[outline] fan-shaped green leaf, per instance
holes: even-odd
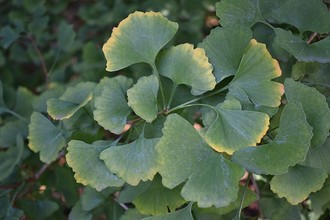
[[[209,207],[213,205],[217,207],[225,206],[236,200],[238,191],[238,182],[244,173],[243,169],[230,161],[225,159],[222,155],[212,150],[203,140],[194,128],[185,120],[177,114],[173,114],[168,116],[163,129],[163,136],[155,147],[159,155],[159,172],[163,178],[163,183],[166,187],[173,188],[188,179],[181,192],[184,198],[188,201],[197,201],[199,207]]]
[[[170,214],[155,216],[149,217],[142,219],[145,220],[194,220],[194,219],[191,212],[191,208],[193,203],[190,203],[184,208],[174,212],[168,213]]]
[[[203,121],[205,128],[201,131],[207,143],[215,150],[221,152],[226,152],[227,154],[231,154],[235,151],[248,146],[254,146],[261,141],[261,139],[267,132],[269,124],[269,116],[263,113],[252,111],[243,111],[240,102],[236,100],[227,100],[221,104],[220,104],[207,113],[203,116]]]
[[[127,104],[126,95],[126,91],[130,88],[132,84],[132,80],[122,76],[117,76],[119,77],[112,78],[103,82],[104,83],[102,91],[100,96],[95,98],[95,104],[94,117],[97,122],[106,129],[118,135],[123,129],[125,125],[127,120],[127,116],[130,114],[131,110]]]
[[[288,168],[304,160],[310,146],[310,141],[312,137],[312,129],[306,121],[306,117],[300,103],[292,102],[287,104],[284,108],[281,116],[279,129],[276,138],[268,144],[257,147],[247,147],[235,152],[232,157],[233,161],[245,167],[249,171],[258,174],[267,174],[278,175],[287,172]]]
[[[276,37],[275,38],[275,42],[281,46],[284,49],[294,56],[294,57],[300,61],[309,62],[313,62],[326,63],[330,62],[330,37],[327,37],[315,43],[308,44],[298,36],[294,36],[291,32],[278,28],[275,28]]]
[[[0,182],[10,175],[14,169],[15,167],[20,161],[22,157],[24,148],[24,143],[22,137],[21,137],[18,135],[17,134],[16,141],[16,146],[12,146],[4,152],[5,151],[1,151],[0,154]]]
[[[248,27],[252,27],[255,23],[259,22],[263,22],[264,20],[261,14],[260,13],[259,4],[259,0],[223,0],[220,2],[216,3],[216,13],[220,20],[221,25],[226,27],[227,26],[239,25]]]
[[[242,57],[252,37],[252,31],[248,28],[238,26],[236,27],[216,28],[210,31],[212,32],[197,46],[204,49],[208,58],[210,62],[213,66],[213,72],[216,78],[217,83],[227,77],[235,74],[237,70]]]
[[[330,174],[330,165],[329,161],[330,149],[330,139],[327,139],[323,144],[316,147],[310,150],[307,155],[306,159],[302,164],[306,166],[322,169],[329,174]]]
[[[82,206],[80,199],[73,207],[70,212],[68,218],[70,220],[78,220],[76,219],[83,220],[92,220],[93,216],[93,213],[90,211],[85,211]]]
[[[51,99],[47,101],[47,110],[50,116],[54,119],[59,120],[68,119],[80,109],[86,105],[93,97],[93,90],[96,84],[91,82],[84,82],[80,83],[74,87],[69,87],[59,99]]]
[[[121,216],[119,220],[139,220],[144,218],[148,216],[144,215],[142,215],[137,209],[129,208],[130,209],[126,210],[125,214]]]
[[[130,185],[136,186],[141,180],[143,181],[152,180],[154,176],[157,172],[157,160],[155,146],[159,139],[145,139],[142,134],[137,140],[129,144],[125,145],[116,146],[105,150],[100,154],[100,158],[104,161],[109,170],[117,175]]]
[[[111,36],[108,41],[104,44],[103,49],[107,62],[107,71],[117,71],[133,64],[143,62],[153,64],[157,55],[161,48],[167,44],[172,39],[178,28],[178,24],[170,21],[161,14],[152,11],[144,13],[138,11],[131,14],[125,19],[119,23],[118,27],[114,28]]]
[[[140,212],[142,214],[149,215],[149,214],[153,215],[168,214],[168,209],[173,212],[177,208],[181,206],[185,203],[185,200],[181,197],[180,192],[181,187],[177,187],[173,189],[169,189],[164,187],[161,182],[161,178],[159,176],[155,176],[154,180],[151,183],[148,188],[135,199],[134,199],[133,203]]]
[[[15,120],[13,121],[9,121],[5,123],[1,128],[0,126],[0,148],[7,148],[12,146],[15,145],[17,138],[18,133],[21,137],[26,138],[28,134],[28,127],[26,123],[24,121],[20,120]]]
[[[228,206],[217,208],[213,207],[209,208],[202,208],[194,207],[193,210],[195,214],[195,212],[202,213],[215,214],[219,216],[220,215],[221,216],[229,213],[239,208],[244,192],[244,187],[240,185],[238,195],[236,200],[228,205]],[[256,195],[251,189],[247,188],[244,197],[244,199],[242,208],[244,208],[250,205],[257,200],[257,196]]]
[[[303,5],[300,0],[281,0],[277,7],[272,10],[271,14],[272,18],[277,20],[279,22],[292,25],[298,28],[302,34],[304,31],[310,31],[320,33],[326,33],[330,31],[330,14],[326,5],[322,1],[316,0],[305,0]],[[308,5],[308,7],[305,6]]]
[[[108,170],[105,164],[99,157],[100,153],[104,150],[113,146],[107,142],[96,142],[92,144],[87,144],[81,141],[71,140],[68,144],[68,153],[66,157],[68,165],[72,168],[75,173],[74,178],[75,176],[76,181],[85,185],[88,185],[100,191],[105,188],[110,186],[114,186],[118,187],[123,185],[124,183],[122,180]]]
[[[229,85],[229,93],[234,92],[238,89],[240,93],[245,93],[254,104],[258,105],[262,105],[272,107],[276,107],[280,105],[281,96],[283,95],[284,91],[283,85],[279,83],[270,80],[273,79],[281,75],[281,70],[277,61],[273,59],[267,50],[265,45],[257,42],[253,39],[250,43],[246,51],[241,60],[241,62],[233,80]]]
[[[194,95],[199,95],[214,88],[216,84],[215,78],[212,72],[213,68],[211,64],[209,63],[208,58],[205,54],[204,49],[198,48],[194,49],[192,44],[182,44],[162,51],[157,59],[157,66],[159,69],[160,74],[171,79],[175,85],[183,84],[188,85],[192,87],[191,93]]]
[[[158,78],[154,75],[150,75],[152,76],[145,77],[141,77],[135,85],[131,88],[127,90],[128,101],[128,105],[133,109],[136,114],[150,123],[151,122],[157,118],[157,113],[158,109],[157,102],[157,96],[159,88]]]
[[[61,130],[56,127],[44,116],[40,113],[34,112],[31,116],[29,127],[29,137],[28,135],[29,142],[28,147],[34,152],[40,152],[40,160],[46,163],[50,163],[56,159],[59,151],[65,146],[66,142]]]
[[[263,211],[264,217],[265,219],[278,220],[302,220],[299,206],[294,206],[292,205],[284,199],[264,197],[262,198],[261,198],[259,203],[260,203],[261,210]]]
[[[298,82],[296,82],[291,79],[285,79],[285,87],[286,97],[289,102],[294,101],[300,102],[306,115],[307,122],[313,127],[313,137],[311,142],[312,148],[320,145],[325,141],[329,134],[330,124],[330,110],[326,100],[325,96],[320,93],[314,88],[309,87]]]
[[[301,202],[307,198],[310,193],[317,191],[321,189],[328,175],[323,170],[299,165],[289,168],[288,172],[280,175],[275,176],[271,181],[270,185],[273,192],[277,193],[279,197],[285,197],[291,204],[295,205]]]
[[[330,178],[327,178],[321,190],[311,194],[310,196],[311,204],[313,212],[314,213],[316,214],[316,218],[322,215],[326,210],[330,208]]]
[[[81,203],[83,210],[87,211],[91,211],[93,209],[97,207],[106,201],[110,194],[114,192],[113,189],[114,188],[107,188],[99,192],[93,188],[87,186],[87,187],[84,188],[84,191],[82,195],[81,196]]]

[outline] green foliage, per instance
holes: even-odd
[[[330,24],[329,1],[307,0],[303,4],[298,0],[201,0],[86,1],[25,1],[15,0],[1,3],[0,16],[0,219],[112,219],[116,220],[157,219],[191,220],[197,219],[328,219],[330,206],[329,162],[330,144],[329,74],[330,66]]]

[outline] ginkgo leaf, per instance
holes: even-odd
[[[157,113],[158,109],[157,102],[157,97],[159,86],[158,80],[156,76],[155,75],[151,75],[151,76],[139,78],[138,82],[131,88],[127,90],[128,101],[128,105],[133,109],[136,114],[150,123],[151,122],[157,118]]]
[[[162,51],[159,55],[157,59],[157,65],[160,74],[171,79],[175,85],[184,84],[192,87],[191,92],[194,95],[199,95],[207,91],[214,89],[216,83],[214,75],[212,74],[213,66],[209,63],[208,58],[205,54],[204,49],[200,48],[193,49],[193,45],[189,44],[182,44]]]
[[[145,220],[194,220],[194,219],[191,212],[192,204],[194,203],[190,203],[184,208],[174,212],[168,213],[170,214],[155,216],[149,217],[142,219]]]
[[[233,92],[236,90],[240,90],[240,92],[244,92],[254,104],[258,105],[262,105],[272,107],[277,107],[280,105],[281,97],[284,92],[284,88],[282,84],[276,82],[270,81],[273,79],[281,75],[281,70],[277,61],[273,59],[267,50],[265,45],[257,42],[253,39],[250,43],[245,52],[242,58],[238,69],[233,79],[229,85],[229,93]]]
[[[330,31],[330,14],[326,5],[322,1],[316,0],[305,0],[303,5],[300,0],[281,0],[277,7],[272,10],[270,14],[271,14],[272,18],[279,22],[292,25],[299,29],[301,33],[309,31],[320,33],[326,33]],[[308,5],[308,7],[305,6]]]
[[[132,80],[122,76],[117,76],[119,77],[112,78],[103,82],[103,88],[100,96],[96,97],[95,102],[94,119],[102,126],[106,129],[118,135],[123,129],[125,125],[127,120],[127,116],[130,114],[131,110],[127,103],[126,95],[126,91],[130,88],[132,84]]]
[[[315,212],[316,216],[317,217],[318,217],[324,214],[325,211],[330,208],[330,204],[329,200],[330,196],[330,178],[327,178],[321,190],[311,194],[310,196],[311,206],[314,214]]]
[[[254,146],[261,141],[261,139],[267,132],[269,124],[269,116],[263,113],[252,111],[246,111],[242,110],[240,102],[236,100],[226,100],[226,101],[218,105],[204,115],[203,120],[205,127],[201,131],[207,143],[215,150],[221,152],[226,152],[227,154],[231,154],[235,151],[248,146]]]
[[[12,146],[8,149],[5,151],[1,151],[0,154],[0,182],[9,176],[12,172],[17,164],[21,161],[24,149],[24,143],[22,137],[21,137],[18,135],[17,134],[16,141],[16,146]]]
[[[40,160],[46,163],[50,163],[56,159],[59,152],[66,144],[65,138],[63,137],[63,133],[60,129],[56,127],[44,116],[40,113],[34,112],[31,116],[29,127],[29,137],[28,135],[29,142],[28,146],[34,153],[40,152]]]
[[[47,111],[52,118],[58,120],[68,119],[80,109],[86,105],[93,97],[93,90],[96,84],[91,82],[82,82],[73,87],[69,87],[59,99],[51,99],[47,101]]]
[[[4,101],[3,94],[3,87],[1,79],[0,81],[0,114],[4,113],[8,109]]]
[[[216,3],[216,13],[220,20],[221,25],[225,27],[229,26],[238,25],[249,27],[252,27],[255,23],[259,22],[263,22],[264,20],[261,14],[260,13],[259,4],[259,0],[223,0],[220,2]]]
[[[197,201],[199,207],[209,207],[213,205],[217,207],[227,206],[232,202],[236,200],[238,192],[238,181],[244,175],[244,170],[239,166],[226,159],[220,154],[214,151],[204,142],[202,138],[189,122],[188,122],[180,116],[176,114],[172,114],[168,116],[163,129],[163,135],[156,147],[159,157],[159,172],[163,178],[162,182],[166,187],[173,188],[181,183],[185,182],[181,194],[188,201]]]
[[[109,171],[106,166],[104,162],[99,157],[100,153],[107,148],[112,147],[113,143],[105,142],[95,142],[92,144],[88,144],[81,141],[71,140],[68,144],[66,159],[68,164],[72,169],[75,173],[74,177],[78,183],[82,183],[84,185],[88,185],[94,188],[99,191],[109,186],[114,187],[112,186],[118,187],[123,185],[124,181]]]
[[[281,116],[279,129],[276,138],[269,143],[258,147],[247,147],[235,152],[232,157],[233,161],[241,165],[251,172],[258,174],[267,174],[278,175],[287,172],[289,167],[294,165],[304,160],[310,146],[310,141],[313,135],[312,129],[306,121],[306,117],[300,103],[294,102],[289,102],[284,108]]]
[[[106,202],[106,201],[110,194],[114,192],[116,188],[111,188],[109,187],[101,191],[98,191],[95,189],[87,186],[87,187],[84,188],[84,191],[80,198],[83,210],[88,211],[90,211],[95,208]]]
[[[244,208],[250,205],[257,200],[256,192],[255,194],[251,189],[247,188],[245,192],[244,187],[245,186],[240,186],[239,189],[238,195],[236,200],[228,205],[228,206],[217,208],[213,207],[209,208],[198,208],[197,206],[193,208],[194,213],[200,213],[222,215],[224,215],[233,211],[234,210],[239,209],[243,195],[244,193],[244,200],[242,206],[242,208]]]
[[[17,135],[19,134],[22,138],[26,138],[28,134],[28,127],[26,123],[24,121],[20,120],[12,120],[14,121],[9,121],[4,124],[4,125],[0,127],[0,148],[7,148],[13,146],[17,141]]]
[[[286,97],[289,102],[293,101],[300,102],[306,115],[307,122],[313,127],[313,137],[311,141],[311,146],[316,147],[322,144],[326,139],[329,135],[330,123],[330,110],[326,100],[325,96],[323,95],[314,88],[306,86],[289,78],[285,80],[285,89]]]
[[[103,49],[107,62],[107,71],[116,71],[136,63],[144,62],[150,64],[154,64],[157,55],[161,48],[167,44],[172,39],[178,28],[178,24],[170,21],[161,14],[152,11],[144,13],[136,11],[120,22],[117,28],[113,28],[112,34],[108,41],[104,44]]]
[[[100,158],[104,161],[106,165],[109,170],[117,175],[130,185],[136,186],[141,181],[152,180],[154,176],[157,172],[157,160],[155,146],[159,140],[158,138],[152,139],[145,139],[142,134],[138,139],[131,143],[126,145],[122,145],[109,148],[105,150],[100,154]]]
[[[288,172],[280,175],[274,176],[270,183],[271,189],[273,192],[277,193],[279,197],[285,197],[291,204],[295,205],[301,202],[307,198],[310,193],[317,191],[321,189],[327,177],[327,173],[320,169],[314,168],[298,165],[289,168]]]
[[[330,149],[330,139],[328,138],[323,144],[309,150],[306,159],[302,164],[306,166],[322,169],[326,172],[330,174],[330,165],[329,161]]]
[[[299,37],[294,35],[290,32],[279,28],[275,28],[276,37],[275,38],[275,42],[295,57],[297,60],[307,62],[313,62],[326,63],[330,62],[330,37],[327,37],[315,43],[308,44],[303,40]]]
[[[177,187],[173,189],[166,188],[162,185],[160,176],[157,175],[151,183],[149,184],[147,189],[133,200],[133,203],[138,210],[139,210],[141,214],[148,215],[156,215],[167,214],[168,210],[173,211],[177,208],[181,206],[185,203],[185,200],[181,197],[180,192],[181,187]]]
[[[259,201],[261,210],[263,210],[264,217],[265,219],[278,220],[301,220],[301,217],[300,208],[297,204],[296,206],[292,205],[285,199],[281,199],[274,197],[261,197]]]
[[[242,57],[246,49],[249,44],[252,37],[252,31],[248,28],[238,26],[234,28],[232,27],[221,28],[219,27],[211,30],[211,33],[197,46],[204,49],[208,58],[210,62],[213,66],[213,72],[216,78],[217,83],[227,77],[235,74],[237,70],[240,63]]]

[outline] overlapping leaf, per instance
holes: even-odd
[[[294,56],[298,60],[306,62],[313,62],[326,63],[330,62],[330,37],[327,37],[322,40],[312,44],[308,44],[303,40],[299,37],[294,35],[288,31],[283,30],[276,27],[275,32],[276,33],[275,42],[278,44],[284,49]]]
[[[262,105],[272,107],[276,107],[280,105],[281,96],[283,95],[284,91],[283,85],[279,83],[271,81],[273,79],[281,75],[281,70],[277,61],[273,59],[267,50],[265,45],[257,42],[253,39],[250,43],[245,52],[242,58],[238,69],[233,80],[229,85],[229,92],[241,93],[245,93],[254,104],[258,105]]]
[[[220,2],[216,3],[216,12],[217,16],[221,19],[220,21],[222,26],[227,26],[240,25],[248,27],[252,27],[255,23],[259,22],[263,22],[264,20],[260,12],[259,5],[259,0],[223,0]]]
[[[279,22],[292,25],[298,28],[302,34],[304,31],[310,31],[320,33],[326,33],[330,31],[330,14],[326,5],[322,1],[316,0],[305,0],[303,5],[300,0],[280,0],[276,8],[273,9],[271,13],[272,18]],[[308,7],[305,6],[308,5]]]
[[[182,196],[188,201],[197,201],[199,207],[209,207],[213,205],[217,207],[225,206],[236,200],[238,191],[238,182],[244,173],[243,169],[225,158],[211,149],[203,140],[194,128],[188,122],[178,115],[173,114],[168,116],[163,129],[163,136],[155,147],[159,155],[159,172],[163,178],[162,183],[167,187],[172,188],[187,180],[181,192]]]
[[[325,141],[329,134],[330,124],[330,110],[326,101],[325,96],[318,92],[315,88],[309,87],[298,82],[296,82],[291,79],[286,79],[285,83],[285,87],[286,97],[289,102],[294,101],[300,102],[304,111],[306,115],[307,122],[313,127],[313,137],[311,141],[312,148],[321,145]]]
[[[0,148],[7,148],[12,146],[15,145],[17,138],[18,133],[21,137],[26,138],[28,134],[28,127],[26,123],[24,121],[20,120],[13,120],[15,121],[10,121],[6,122],[3,126],[0,127]]]
[[[310,141],[312,137],[312,129],[307,122],[303,109],[300,103],[294,102],[290,102],[284,107],[280,121],[278,133],[275,139],[268,144],[257,147],[247,147],[235,152],[232,158],[235,162],[245,167],[247,170],[257,174],[269,174],[276,175],[284,173],[288,171],[288,167],[292,166],[304,160],[310,146]]]
[[[288,172],[280,175],[275,176],[271,181],[270,185],[273,192],[277,193],[279,197],[285,197],[291,204],[295,205],[301,202],[307,198],[309,194],[316,191],[321,189],[326,178],[327,178],[327,174],[323,170],[299,165],[289,168]]]
[[[194,220],[194,219],[191,212],[192,204],[193,203],[190,203],[184,208],[174,212],[168,213],[170,214],[156,216],[144,218],[143,220]]]
[[[34,152],[40,152],[40,160],[46,163],[50,163],[56,159],[59,151],[65,146],[66,142],[63,136],[63,132],[52,124],[47,118],[40,113],[34,112],[31,116],[29,127],[29,137],[28,135],[29,142],[28,147]]]
[[[135,85],[127,91],[128,100],[128,104],[134,111],[137,115],[144,119],[148,122],[151,122],[156,119],[157,115],[158,108],[157,103],[157,97],[159,86],[158,80],[156,76],[154,75],[150,75],[152,76],[145,77],[141,77]]]
[[[100,158],[103,160],[110,171],[116,174],[126,182],[131,185],[136,186],[141,180],[143,181],[152,180],[154,176],[157,172],[157,160],[155,146],[159,140],[158,138],[150,139],[145,139],[142,134],[137,140],[129,144],[125,145],[116,146],[105,150],[100,154]]]
[[[140,212],[141,213],[147,215],[151,214],[152,215],[156,215],[167,214],[168,210],[173,211],[177,208],[181,206],[185,203],[185,200],[181,197],[180,192],[181,187],[177,187],[173,189],[169,189],[163,186],[161,182],[161,178],[157,175],[154,179],[142,193],[133,200],[133,203]]]
[[[191,93],[194,95],[199,95],[207,91],[211,90],[215,87],[216,83],[214,76],[212,73],[213,67],[209,62],[204,50],[200,48],[193,49],[193,45],[189,44],[182,44],[162,51],[157,59],[157,66],[159,69],[160,74],[169,78],[173,81],[175,85],[184,84],[192,87]]]
[[[313,212],[316,216],[316,218],[322,215],[326,210],[330,208],[330,178],[327,178],[321,190],[318,191],[310,195],[311,205]]]
[[[117,189],[115,188],[111,188],[109,187],[99,192],[93,188],[89,187],[85,187],[84,190],[83,194],[81,196],[81,200],[80,198],[81,204],[82,206],[85,211],[90,211],[95,208],[99,206],[105,202],[111,193],[112,193]]]
[[[116,71],[122,69],[135,63],[146,62],[144,63],[154,64],[157,55],[161,48],[167,44],[172,39],[178,28],[178,24],[170,21],[160,13],[156,13],[152,11],[144,13],[138,11],[131,14],[119,24],[117,28],[114,28],[111,36],[107,42],[103,47],[103,51],[107,60],[107,71]]]
[[[16,146],[12,146],[4,152],[0,152],[0,182],[10,175],[14,169],[15,167],[20,161],[22,157],[24,148],[24,145],[22,137],[18,136],[16,138]]]
[[[126,95],[126,91],[130,88],[132,84],[132,80],[122,76],[119,76],[103,81],[103,89],[101,89],[101,96],[96,97],[95,104],[94,117],[97,122],[106,129],[118,135],[123,129],[125,125],[127,120],[127,116],[130,114],[131,110],[127,103]]]
[[[210,31],[212,32],[197,46],[204,49],[208,58],[210,62],[213,66],[213,72],[216,78],[217,83],[227,77],[235,74],[237,70],[240,63],[242,57],[252,37],[252,33],[250,29],[243,27],[236,27],[216,28]]]
[[[98,190],[99,191],[107,187],[112,186],[122,186],[124,183],[120,178],[110,172],[107,168],[104,162],[99,157],[100,153],[104,150],[113,146],[107,142],[96,142],[92,144],[87,144],[81,141],[71,140],[68,145],[68,153],[66,157],[68,165],[72,168],[75,173],[74,178],[75,176],[76,181],[85,185],[88,185]]]
[[[330,139],[327,139],[323,144],[316,147],[310,150],[307,155],[306,159],[302,164],[306,166],[322,169],[323,170],[329,174],[330,174],[330,165],[329,161],[330,149]]]
[[[71,87],[66,90],[62,96],[58,99],[51,99],[47,101],[47,110],[50,116],[54,119],[59,120],[68,119],[80,109],[86,105],[93,97],[93,90],[96,84],[95,83],[87,82],[82,82],[84,83],[80,83],[74,87]]]
[[[267,133],[269,122],[269,118],[267,114],[253,111],[243,111],[238,100],[226,100],[224,103],[220,104],[207,113],[203,116],[203,120],[205,127],[202,131],[205,140],[214,150],[221,152],[226,152],[227,154],[231,154],[235,151],[248,146],[254,146],[261,141],[261,138]]]

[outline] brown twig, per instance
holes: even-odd
[[[38,47],[36,42],[34,38],[32,37],[34,36],[28,35],[27,37],[31,43],[33,47],[36,52],[41,64],[42,69],[44,76],[45,80],[45,84],[48,85],[49,79],[49,74],[48,70],[46,66],[45,60],[39,48]]]
[[[306,43],[309,45],[314,39],[317,35],[317,34],[318,33],[314,32],[312,34],[308,39]]]

